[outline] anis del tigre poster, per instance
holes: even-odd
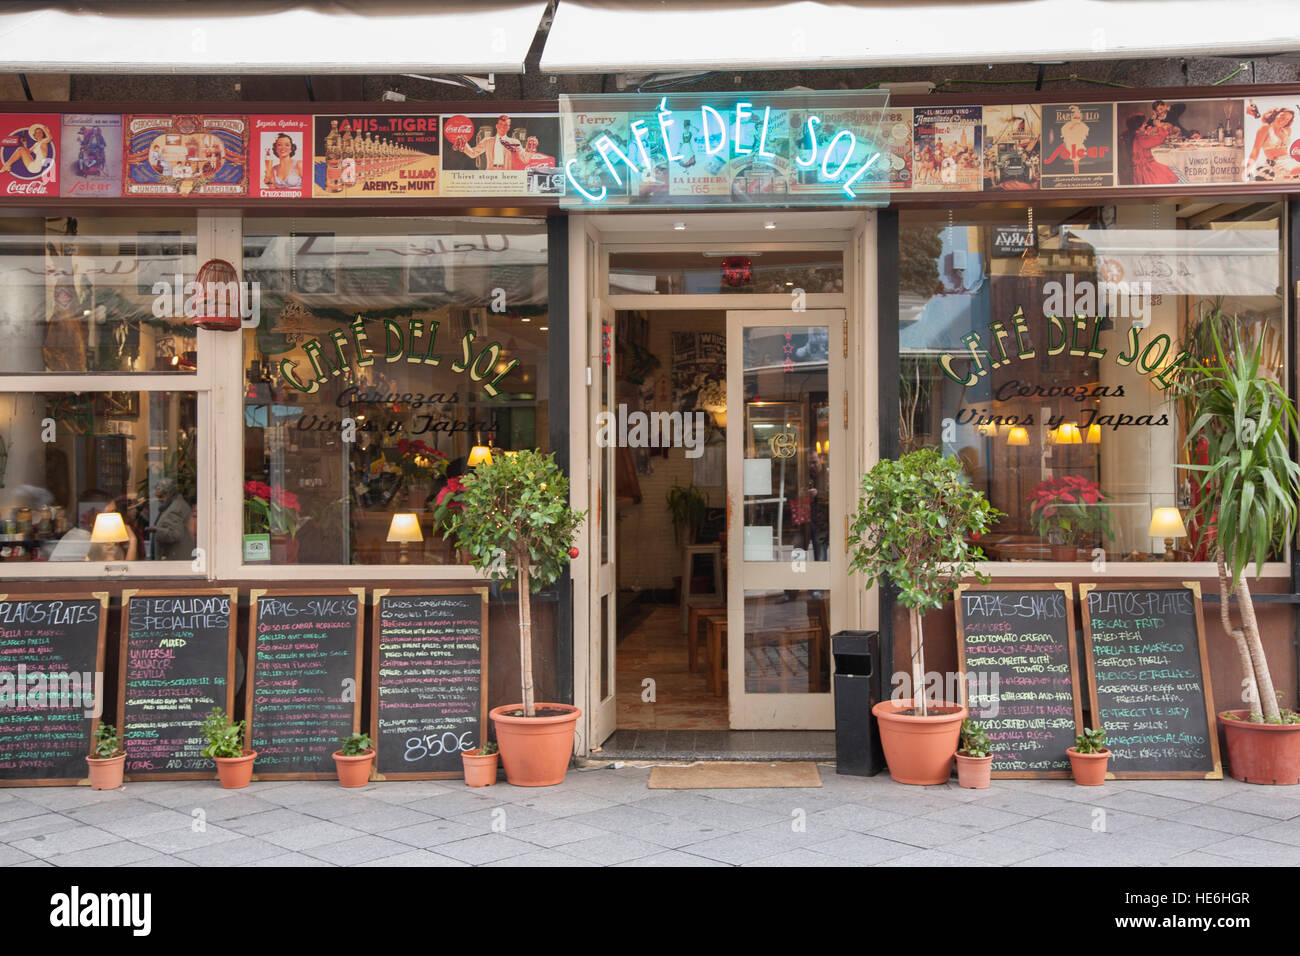
[[[59,196],[59,160],[56,142],[60,127],[60,116],[56,114],[20,114],[3,114],[0,118],[0,191],[4,195]]]
[[[444,196],[557,196],[563,193],[563,173],[556,167],[560,138],[559,119],[556,114],[497,114],[442,115],[442,182],[440,194]]]
[[[186,114],[182,115],[128,115],[124,117],[124,194],[128,196],[242,196],[246,193],[248,177],[247,156],[247,118],[242,116]]]
[[[440,189],[440,117],[436,114],[402,115],[372,114],[368,115],[318,115],[314,117],[312,187],[313,197],[334,198],[437,197]]]
[[[983,107],[984,145],[983,178],[985,190],[1008,191],[1039,188],[1042,156],[1041,147],[1041,111],[1038,105],[995,105]]]
[[[918,108],[914,108],[913,167],[913,189],[920,191],[978,191],[982,182],[982,112],[979,106]]]
[[[122,191],[122,117],[118,114],[64,114],[62,118],[60,169],[61,196],[120,196]]]
[[[1114,122],[1114,103],[1075,103],[1071,104],[1047,105],[1042,106],[1043,144],[1042,186],[1047,189],[1092,188],[1113,186],[1115,177]]]

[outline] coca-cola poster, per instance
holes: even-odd
[[[278,199],[305,198],[309,197],[310,173],[311,166],[309,144],[311,132],[311,116],[256,115],[249,118],[249,164],[250,170],[249,195],[254,198]]]
[[[500,113],[496,114],[443,114],[442,196],[529,196],[530,170],[556,170],[560,141],[559,120],[557,114],[523,114]],[[531,178],[538,195],[558,195],[559,178],[533,174]]]
[[[128,196],[200,196],[233,197],[245,195],[248,181],[248,124],[245,116],[190,114],[174,115],[128,115],[124,117],[124,194]]]
[[[1075,103],[1042,106],[1043,145],[1042,186],[1046,189],[1092,188],[1114,186],[1115,172],[1115,103]]]
[[[60,167],[60,193],[66,197],[87,195],[116,197],[122,194],[122,117],[118,114],[63,114],[62,121]]]
[[[1243,136],[1245,159],[1242,178],[1247,182],[1292,182],[1300,180],[1300,123],[1295,122],[1300,115],[1300,97],[1260,97],[1247,99],[1244,108],[1244,125]]]
[[[360,114],[315,115],[313,134],[312,195],[319,198],[430,198],[440,195],[441,177],[441,122],[437,114]]]
[[[0,114],[0,192],[7,196],[59,196],[59,149],[57,143],[60,127],[60,114],[19,114]]]

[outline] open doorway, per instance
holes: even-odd
[[[617,448],[615,486],[617,606],[617,725],[620,730],[725,731],[729,729],[729,707],[723,677],[725,646],[719,639],[710,648],[708,626],[701,614],[726,618],[727,475],[726,470],[726,311],[719,310],[616,311],[614,411],[628,424],[628,439]],[[682,415],[682,441],[638,443],[634,429],[657,412]],[[684,633],[694,607],[695,635]]]

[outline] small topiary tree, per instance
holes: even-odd
[[[472,565],[509,588],[513,578],[519,587],[519,613],[523,715],[535,717],[532,665],[530,592],[553,583],[576,552],[572,542],[586,514],[568,507],[568,481],[550,454],[524,449],[515,454],[499,454],[464,479],[464,491],[460,493],[461,509],[451,512],[446,525],[461,549],[469,553]]]
[[[925,673],[921,612],[940,608],[959,582],[970,575],[985,583],[988,577],[975,573],[974,566],[984,555],[969,539],[983,535],[1001,515],[980,492],[970,487],[959,461],[927,447],[895,459],[880,460],[861,480],[859,500],[849,538],[850,571],[864,574],[867,588],[886,578],[899,589],[897,601],[908,609],[914,710],[923,717],[927,712],[924,677]]]

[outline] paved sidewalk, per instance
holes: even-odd
[[[127,784],[122,791],[95,792],[85,788],[0,789],[0,865],[120,866],[189,865],[315,866],[612,865],[951,865],[1300,866],[1300,787],[1258,787],[1231,781],[1123,781],[1086,789],[1068,781],[995,781],[988,791],[902,786],[883,775],[873,778],[842,777],[823,764],[821,789],[680,791],[648,790],[648,767],[571,771],[564,785],[542,789],[515,788],[504,783],[474,791],[457,781],[395,782],[346,791],[331,782],[268,782],[229,792],[212,782]]]

